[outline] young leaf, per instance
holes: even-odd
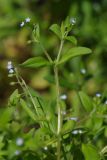
[[[64,37],[65,29],[64,23],[62,21],[61,26],[61,31],[62,37]]]
[[[88,112],[92,111],[93,107],[92,101],[91,100],[84,92],[80,91],[79,93],[80,99],[82,103],[83,106],[87,112]]]
[[[34,26],[34,30],[33,30],[32,34],[34,41],[38,43],[39,41],[40,43],[40,33],[39,24],[38,24]]]
[[[49,60],[48,62],[45,58],[41,57],[33,57],[35,58],[31,58],[25,61],[24,63],[20,64],[20,66],[27,68],[36,68],[50,65]]]
[[[66,61],[75,57],[87,54],[91,53],[91,49],[84,47],[74,47],[70,49],[67,53],[63,54],[62,58],[61,59],[58,64],[60,64],[66,62]]]
[[[14,106],[17,105],[18,102],[20,98],[20,94],[18,93],[18,89],[16,89],[11,95],[9,99],[8,105],[10,106]]]
[[[20,99],[20,103],[23,108],[34,121],[36,121],[36,114],[35,116],[34,112],[32,112],[28,105],[26,103],[23,99]]]
[[[95,147],[93,145],[89,144],[82,144],[82,151],[84,155],[85,159],[86,160],[101,160],[100,156],[97,151]]]
[[[67,29],[70,25],[70,19],[68,15],[64,22],[64,25]]]
[[[71,42],[75,45],[77,45],[77,39],[73,36],[69,36],[65,37],[65,39]]]
[[[50,30],[53,31],[61,40],[62,36],[60,26],[56,24],[52,24],[54,25],[50,26]]]

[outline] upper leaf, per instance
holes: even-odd
[[[50,30],[53,31],[61,40],[62,36],[60,26],[56,24],[54,24],[50,26]]]
[[[44,66],[46,66],[50,65],[49,60],[48,62],[45,58],[41,57],[33,57],[35,58],[31,58],[25,61],[24,63],[20,64],[20,66],[28,68],[36,68]]]
[[[40,43],[40,31],[39,24],[36,24],[34,27],[32,34],[33,40],[38,43],[39,41]]]
[[[79,56],[91,53],[92,52],[91,49],[84,47],[74,47],[70,49],[67,53],[63,54],[63,55],[61,59],[58,63],[59,64],[63,63],[68,60],[73,58]]]
[[[65,39],[71,42],[75,45],[77,45],[77,41],[75,37],[73,36],[68,36],[66,37],[65,38]]]

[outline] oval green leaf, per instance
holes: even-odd
[[[20,99],[20,103],[22,107],[28,114],[31,118],[32,119],[35,121],[36,121],[36,116],[32,110],[31,112],[31,110],[23,99]]]
[[[65,39],[71,42],[72,44],[77,45],[77,39],[73,36],[69,36],[65,37]]]
[[[36,25],[35,25],[32,33],[32,37],[34,41],[38,43],[40,40],[40,31],[39,24],[38,24]]]
[[[56,24],[53,24],[50,28],[51,31],[54,32],[61,40],[62,36],[60,26]]]
[[[41,57],[33,57],[35,58],[31,58],[25,61],[24,63],[20,64],[20,66],[27,68],[36,68],[50,65],[49,60],[48,62],[45,58]]]
[[[81,56],[86,54],[90,54],[92,52],[91,49],[84,47],[74,47],[70,49],[67,53],[63,54],[62,58],[61,59],[58,63],[59,64],[63,63],[69,60],[70,59],[75,58],[73,57]]]

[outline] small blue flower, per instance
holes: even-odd
[[[71,24],[74,25],[76,24],[76,18],[71,18],[70,21]]]
[[[100,93],[96,93],[96,97],[99,97],[100,99],[101,95]]]
[[[7,67],[9,74],[15,73],[14,72],[14,68],[11,61],[9,61],[7,65]]]
[[[74,130],[73,129],[72,134],[76,135],[77,134],[82,134],[83,132],[83,131],[79,129],[80,130]]]
[[[70,117],[69,120],[77,121],[79,119],[76,117]]]
[[[10,69],[9,72],[9,74],[13,74],[14,73],[14,69]]]
[[[86,69],[83,68],[79,71],[83,74],[86,74]]]
[[[45,145],[44,150],[48,150],[48,147],[46,146]]]
[[[31,20],[28,16],[25,20],[26,23],[29,23]]]
[[[105,105],[107,105],[107,99],[105,102]]]
[[[24,20],[22,23],[21,21],[20,27],[23,27],[25,24]]]
[[[14,154],[17,156],[21,154],[21,151],[20,150],[16,150]]]
[[[16,144],[17,146],[21,146],[25,143],[24,142],[23,138],[20,138],[20,137],[16,139]]]
[[[75,131],[71,131],[73,132],[71,133],[75,135],[79,133],[78,130],[74,130]]]
[[[65,94],[64,94],[60,96],[61,101],[62,100],[66,100],[67,99],[67,95]]]

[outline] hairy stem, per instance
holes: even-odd
[[[52,63],[52,60],[50,56],[40,41],[40,45],[45,55],[49,61],[50,62]]]
[[[56,61],[57,63],[59,61],[61,54],[62,49],[64,42],[64,40],[61,40],[60,46],[58,54]]]
[[[55,80],[56,84],[56,96],[57,94],[56,99],[57,97],[56,101],[57,105],[56,103],[57,107],[58,115],[58,119],[57,134],[57,139],[58,137],[57,142],[57,160],[60,160],[61,156],[61,134],[62,120],[61,112],[60,99],[60,91],[59,86],[60,88],[59,83],[59,78],[58,69],[58,65],[57,64],[60,58],[63,45],[64,41],[62,40],[60,44],[60,45],[57,58],[56,61],[56,63],[54,67]]]
[[[27,90],[28,94],[29,95],[33,105],[36,111],[37,115],[39,115],[36,104],[35,103],[31,94],[28,87],[27,86],[25,82],[22,77],[18,76],[17,70],[16,73],[16,77],[18,81],[18,82],[22,88],[25,92],[25,95]],[[25,90],[26,87],[26,92]],[[21,80],[21,81],[20,82],[20,80]],[[24,86],[24,87],[23,88],[23,86]]]
[[[56,87],[57,97],[56,101],[57,105],[58,115],[58,120],[57,133],[58,138],[57,149],[57,160],[60,160],[61,154],[61,134],[60,136],[61,132],[61,109],[59,99],[60,94],[59,87],[59,82],[58,73],[58,69],[56,65],[54,69],[55,75]]]
[[[56,100],[58,112],[58,123],[57,134],[61,133],[60,132],[61,124],[61,120],[60,122],[61,118],[61,111],[59,99],[60,95],[59,84],[58,69],[56,65],[54,69],[55,75],[56,86],[57,98]]]
[[[31,94],[28,87],[23,79],[21,78],[22,79],[22,83],[23,83],[29,95],[33,105],[34,105],[34,107],[36,111],[37,115],[39,115],[36,104],[35,103]]]

